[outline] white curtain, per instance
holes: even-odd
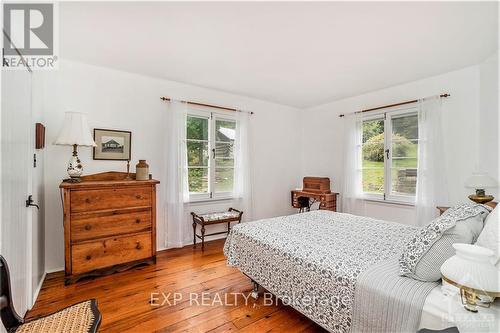
[[[424,225],[430,222],[437,214],[436,206],[443,203],[447,203],[448,199],[445,166],[445,152],[443,144],[443,140],[441,103],[441,98],[437,96],[420,100],[418,104],[419,109],[418,118],[419,144],[418,145],[418,161],[417,182],[416,199],[417,225]]]
[[[362,134],[362,117],[360,113],[355,113],[353,114],[349,114],[344,117],[344,131],[345,141],[343,158],[344,164],[344,170],[342,198],[342,204],[343,212],[358,215],[365,215],[365,203],[362,197],[362,158],[361,154]]]
[[[246,112],[236,112],[236,132],[234,152],[234,188],[233,192],[234,198],[234,208],[243,210],[243,220],[248,221],[252,220],[253,216],[252,174],[250,137],[251,133],[250,126],[251,124],[250,113]]]
[[[184,203],[189,201],[188,178],[186,142],[186,133],[187,107],[186,103],[177,101],[171,101],[166,112],[165,146],[166,150],[165,158],[166,174],[162,182],[162,187],[165,192],[165,233],[166,247],[182,247],[185,241],[183,236],[188,234],[188,230],[187,216],[184,211]]]

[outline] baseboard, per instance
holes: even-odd
[[[157,246],[157,251],[162,251],[170,249],[186,247],[185,246],[193,245],[193,241],[191,238],[189,241],[185,241],[185,242],[165,247],[166,246],[158,247]],[[205,242],[211,241],[214,240],[223,239],[227,237],[228,236],[224,234],[220,234],[222,235],[208,236],[206,237]],[[197,240],[197,244],[201,244],[201,240]]]
[[[56,268],[48,270],[47,269],[45,273],[48,274],[57,272],[64,271],[64,267],[59,267],[61,268]]]
[[[32,309],[35,304],[38,297],[41,289],[45,280],[47,273],[48,272],[44,272],[44,273],[33,295],[32,306],[31,304],[30,310]]]

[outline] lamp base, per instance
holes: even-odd
[[[484,204],[493,200],[494,200],[494,197],[490,195],[479,196],[475,194],[472,194],[468,196],[469,199],[475,202],[480,204]]]
[[[80,176],[82,175],[83,171],[83,166],[77,154],[77,145],[73,145],[73,153],[68,163],[67,172],[71,179],[70,182],[80,182]]]
[[[471,290],[464,288],[460,288],[462,303],[465,309],[470,312],[477,313],[478,311],[477,301],[477,297],[476,293],[472,290]]]

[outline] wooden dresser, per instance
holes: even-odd
[[[64,214],[65,260],[65,284],[72,283],[83,277],[110,274],[117,271],[121,271],[143,263],[154,263],[156,259],[156,185],[160,182],[156,180],[137,181],[133,179],[126,180],[126,173],[118,172],[106,172],[99,174],[84,176],[80,183],[61,182],[60,186],[63,202]],[[134,173],[130,175],[131,179],[135,177]]]

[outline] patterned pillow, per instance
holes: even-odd
[[[406,245],[399,260],[400,270],[400,275],[410,277],[423,281],[437,281],[441,278],[440,271],[440,266],[450,257],[456,252],[452,247],[452,243],[466,243],[471,244],[476,241],[483,227],[483,222],[489,211],[483,205],[472,203],[466,203],[450,208],[443,214],[418,231]]]

